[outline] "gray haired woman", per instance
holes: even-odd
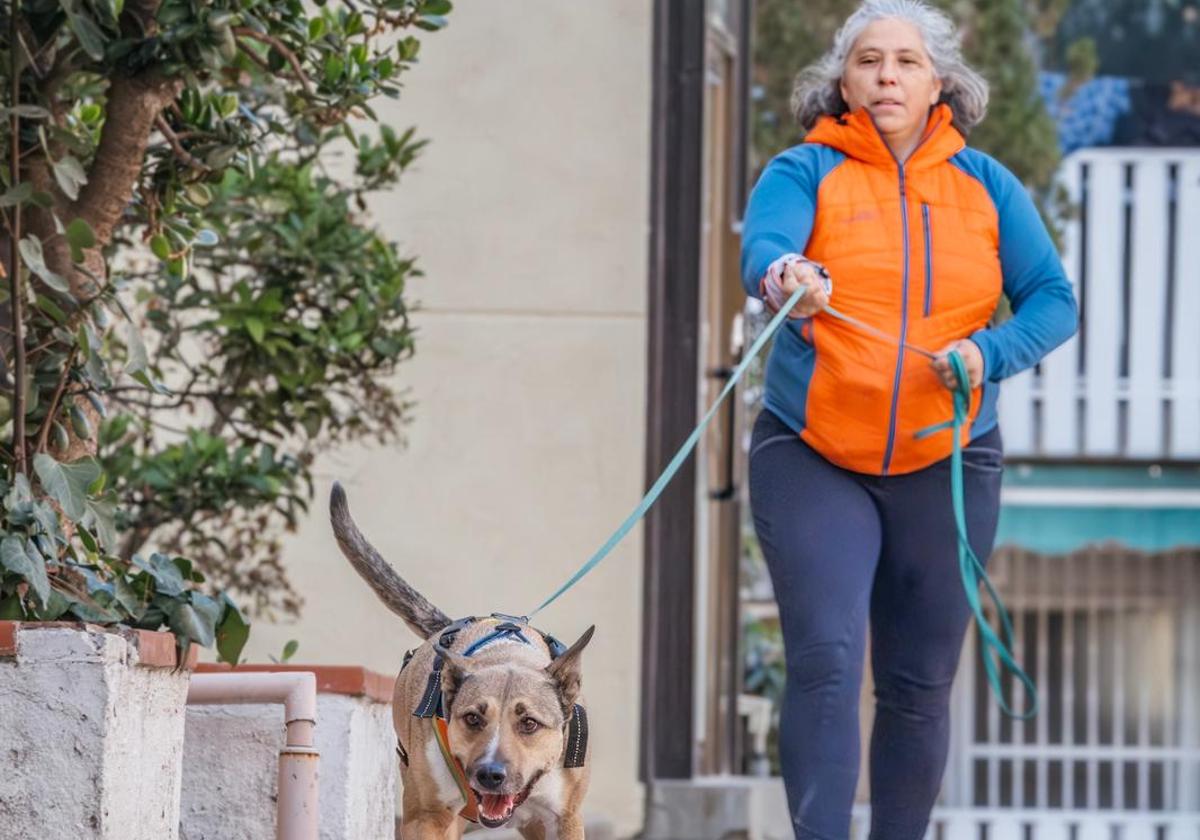
[[[779,604],[787,661],[787,685],[782,714],[780,752],[796,838],[846,839],[859,770],[858,700],[869,625],[876,703],[871,755],[872,840],[916,840],[924,836],[948,756],[949,694],[970,613],[958,572],[958,536],[950,502],[951,430],[920,435],[953,415],[950,350],[962,356],[972,395],[962,434],[967,538],[977,558],[988,557],[998,520],[1002,451],[995,404],[1001,380],[1036,363],[1076,329],[1076,305],[1053,244],[1023,186],[999,162],[966,146],[963,136],[985,116],[988,86],[962,59],[957,35],[949,18],[917,0],[867,0],[838,32],[832,50],[800,76],[793,102],[807,140],[773,159],[755,187],[744,219],[742,272],[746,290],[777,311],[801,285],[806,291],[775,340],[768,366],[765,401],[750,443],[750,492],[754,519]],[[1014,316],[997,327],[988,324],[1002,291],[1011,301]],[[866,330],[823,311],[832,297],[839,311],[870,328]]]

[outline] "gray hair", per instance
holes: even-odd
[[[954,116],[954,124],[965,134],[985,118],[988,99],[988,82],[966,64],[962,55],[960,34],[949,16],[919,0],[865,0],[836,33],[832,48],[797,76],[791,99],[792,112],[804,129],[810,129],[821,115],[839,116],[849,110],[840,90],[840,83],[851,48],[868,25],[882,19],[898,19],[912,24],[920,33],[936,74],[943,86],[940,101],[948,103]]]

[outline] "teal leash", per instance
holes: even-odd
[[[772,319],[734,370],[720,394],[699,424],[679,449],[634,510],[591,558],[564,584],[530,613],[530,618],[555,601],[600,563],[629,532],[653,505],[695,447],[714,415],[762,349],[787,318],[790,311],[803,295],[805,290],[803,286],[794,292],[787,302]]]
[[[970,547],[966,529],[961,442],[961,430],[968,417],[971,391],[964,361],[955,350],[948,355],[959,386],[954,391],[954,414],[953,419],[917,432],[919,437],[950,429],[954,436],[951,465],[951,492],[957,530],[960,572],[969,605],[977,623],[984,648],[984,664],[991,688],[1002,710],[1009,716],[1028,719],[1036,714],[1038,706],[1036,686],[1013,656],[1014,634],[1010,618],[982,565]],[[603,545],[569,579],[526,617],[532,618],[567,592],[599,564],[646,514],[692,452],[717,411],[763,348],[788,318],[788,314],[803,296],[805,290],[802,286],[794,292],[774,316],[736,367],[716,400],[635,508]],[[1009,670],[1024,687],[1031,700],[1024,714],[1015,714],[1005,700],[1000,673],[1002,667]],[[891,336],[827,306],[824,312],[932,360],[937,356],[922,348],[900,343]],[[994,631],[987,619],[979,590],[981,583],[1001,619],[1003,638]]]
[[[1004,713],[1011,717],[1027,720],[1037,715],[1039,700],[1035,683],[1014,658],[1015,643],[1013,627],[1009,614],[969,542],[965,516],[965,497],[962,458],[961,431],[969,415],[971,391],[965,363],[958,351],[952,351],[948,357],[958,385],[953,391],[954,409],[952,420],[919,431],[916,436],[922,438],[941,431],[950,430],[953,435],[951,463],[951,495],[956,525],[960,574],[968,602],[979,630],[984,666],[992,692]],[[1028,700],[1024,713],[1015,713],[1005,699],[1001,678],[1001,668],[1007,669],[1024,687]],[[987,618],[980,592],[981,584],[998,616],[1004,636],[998,635]]]

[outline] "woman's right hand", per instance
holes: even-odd
[[[826,284],[815,265],[807,261],[795,259],[784,259],[769,267],[764,300],[768,309],[774,313],[778,311],[798,288],[804,287],[806,291],[787,316],[794,319],[811,317],[828,305],[830,297]]]

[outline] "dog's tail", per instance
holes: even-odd
[[[425,639],[452,623],[451,619],[433,605],[399,576],[362,534],[351,517],[345,492],[339,483],[334,482],[330,500],[330,513],[333,530],[341,550],[359,574],[371,587],[386,606],[402,618],[415,633]]]

